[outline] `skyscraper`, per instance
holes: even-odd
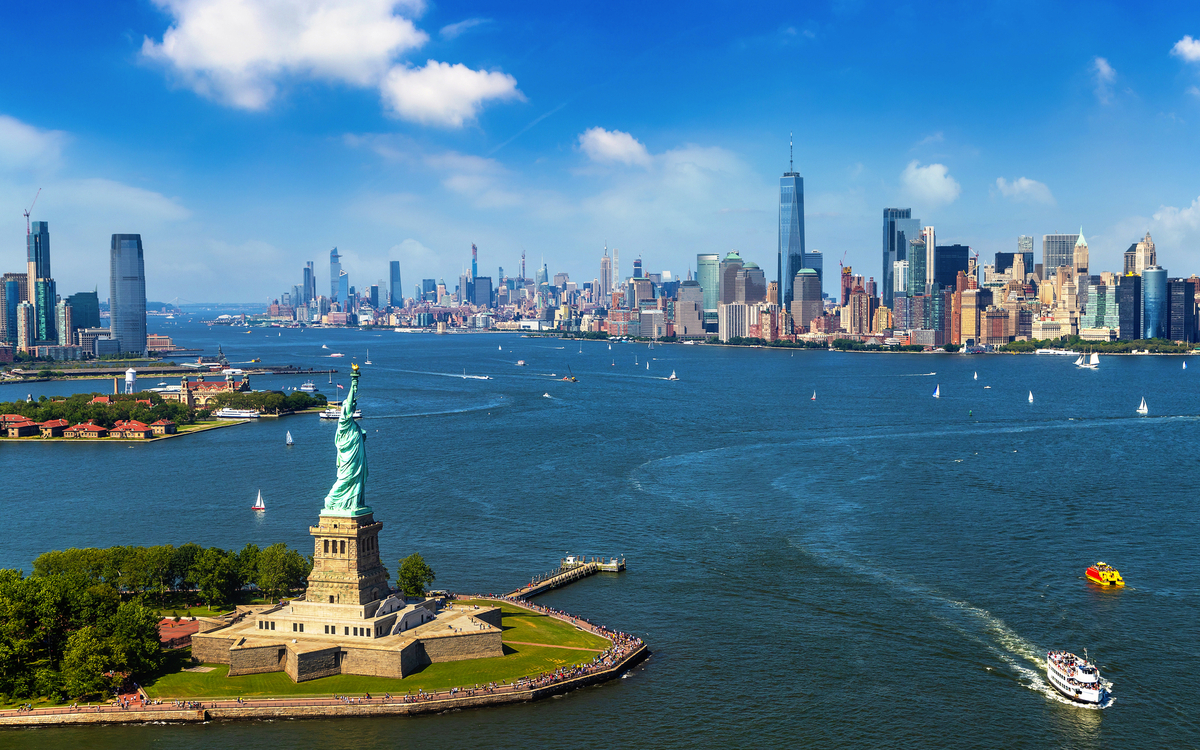
[[[1073,267],[1075,246],[1081,234],[1048,234],[1043,236],[1043,273],[1046,278],[1052,278],[1056,269],[1061,266]]]
[[[1169,311],[1169,336],[1171,340],[1193,343],[1196,339],[1196,303],[1195,299],[1196,285],[1192,280],[1179,278],[1168,281]]]
[[[57,342],[59,346],[72,346],[74,342],[73,331],[74,327],[73,320],[73,311],[70,305],[65,300],[60,302],[56,306],[56,318]]]
[[[1141,274],[1146,268],[1157,265],[1156,256],[1155,245],[1148,231],[1144,238],[1134,246],[1134,273]]]
[[[924,281],[924,288],[928,289],[935,281],[934,277],[936,264],[935,259],[936,259],[935,228],[932,226],[925,226],[922,231],[922,238],[924,242],[926,252],[925,267],[926,277]]]
[[[1079,236],[1073,248],[1073,265],[1077,279],[1088,276],[1089,258],[1088,246],[1083,234],[1081,226]]]
[[[735,301],[734,297],[735,283],[737,271],[744,265],[743,260],[737,251],[731,251],[720,263],[719,269],[718,292],[720,304],[730,304]]]
[[[341,271],[340,256],[336,247],[331,250],[330,257],[331,301],[336,302],[339,300],[339,291],[341,295],[340,299],[346,300],[346,292],[340,288],[340,281]]]
[[[792,302],[794,277],[804,265],[805,242],[804,233],[804,192],[803,179],[794,169],[794,163],[791,157],[791,143],[789,138],[789,170],[780,179],[779,230],[777,268],[777,277],[782,293],[782,303],[785,308]]]
[[[471,277],[473,281],[478,276],[477,261],[477,246],[472,242],[471,248],[472,252],[471,271]]]
[[[823,254],[818,250],[803,252],[803,268],[807,268],[815,270],[817,274],[819,287],[823,290]]]
[[[313,261],[308,261],[303,271],[303,287],[304,285],[303,303],[306,305],[316,298],[316,286],[314,266]]]
[[[423,301],[436,303],[438,301],[437,294],[437,284],[436,279],[422,279],[421,293],[420,297]]]
[[[895,274],[895,264],[899,261],[907,260],[907,252],[910,241],[919,237],[921,233],[921,220],[911,218],[911,208],[884,208],[883,213],[883,239],[882,246],[883,266],[882,270],[883,302],[885,306],[891,307],[897,285]],[[907,288],[907,278],[901,282],[903,288]]]
[[[20,303],[24,301],[25,285],[22,278],[25,274],[6,274],[0,280],[0,341],[11,343],[16,343],[17,327],[17,310]]]
[[[1133,274],[1120,277],[1117,293],[1117,300],[1119,312],[1119,339],[1124,340],[1136,340],[1142,337],[1142,277]]]
[[[612,290],[613,275],[611,258],[609,257],[606,245],[601,260],[597,303],[607,308],[609,296]]]
[[[720,279],[720,255],[713,253],[703,253],[697,255],[697,272],[696,279],[699,283],[703,294],[703,303],[702,307],[705,330],[716,331],[718,320],[718,310]]]
[[[926,282],[927,274],[926,265],[928,256],[925,245],[925,241],[921,236],[909,241],[909,251],[907,256],[908,264],[908,271],[907,290],[909,296],[917,296],[926,294]]]
[[[339,270],[336,282],[333,288],[336,290],[332,300],[336,302],[339,298],[344,302],[350,302],[350,288],[348,282],[348,273],[344,270]]]
[[[817,274],[814,269],[805,268],[799,270],[793,280],[793,287],[795,291],[795,297],[788,309],[791,314],[794,328],[798,331],[802,329],[807,330],[811,325],[813,320],[821,316],[823,311],[822,292]]]
[[[35,284],[38,279],[48,279],[52,278],[50,263],[50,249],[48,222],[32,222],[30,233],[27,236],[27,271],[28,299],[33,302],[36,298]]]
[[[1141,272],[1142,284],[1143,312],[1142,326],[1144,339],[1167,338],[1169,334],[1169,323],[1167,287],[1167,271],[1159,266],[1150,266]]]
[[[56,286],[52,278],[38,278],[35,283],[35,294],[34,298],[35,312],[35,337],[37,341],[57,343],[58,336],[57,332],[55,307],[57,300]]]
[[[113,338],[119,341],[123,352],[141,354],[146,351],[146,295],[143,250],[140,234],[113,234],[111,240],[110,263],[110,330]]]
[[[388,286],[389,296],[389,305],[396,307],[403,307],[403,297],[400,265],[399,261],[390,261],[389,266],[389,282]]]

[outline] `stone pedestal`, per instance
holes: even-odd
[[[383,523],[374,522],[372,513],[355,517],[321,516],[318,525],[310,528],[310,533],[315,539],[313,562],[306,598],[308,602],[361,606],[385,598],[389,591],[388,572],[379,559],[378,535]]]

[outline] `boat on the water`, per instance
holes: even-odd
[[[287,431],[286,436],[286,445],[290,447],[290,446],[294,445],[294,441],[291,435],[290,431]]]
[[[1103,707],[1109,703],[1111,696],[1109,689],[1111,685],[1102,680],[1098,667],[1086,658],[1081,658],[1072,653],[1064,651],[1049,651],[1046,657],[1046,668],[1050,683],[1057,691],[1069,700],[1082,704]]]
[[[252,409],[237,409],[228,407],[224,407],[214,412],[213,416],[219,419],[256,419],[261,416],[260,412]]]
[[[319,392],[313,381],[309,380],[300,386],[299,390],[306,393],[315,393]]]
[[[667,379],[667,380],[672,381],[678,381],[679,379],[676,374],[676,373],[673,369],[671,374]]]
[[[325,420],[336,420],[340,419],[341,413],[340,407],[335,406],[325,409],[319,413],[319,418]],[[355,409],[355,410],[352,416],[355,420],[361,418],[362,414],[361,409]]]
[[[1089,358],[1085,362],[1084,355],[1080,356],[1076,363],[1080,368],[1089,369],[1098,369],[1099,357],[1097,352],[1092,352]]]
[[[1028,400],[1029,404],[1034,402],[1034,398],[1032,392],[1030,391],[1028,395]]]
[[[940,398],[940,384],[939,384],[935,386],[935,390],[932,394],[933,398]]]
[[[261,490],[259,490],[257,498],[255,502],[252,507],[252,510],[259,511],[265,511],[265,505],[262,498]]]
[[[1141,415],[1145,415],[1148,414],[1148,407],[1144,398],[1144,396],[1141,400],[1140,405],[1137,407],[1136,412]]]
[[[1085,573],[1088,580],[1099,585],[1123,587],[1125,584],[1119,572],[1111,566],[1103,562],[1097,562],[1096,564],[1088,568]]]
[[[516,364],[518,366],[526,366],[526,364],[524,360],[518,360]]]

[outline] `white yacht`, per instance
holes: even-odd
[[[309,380],[300,386],[299,390],[306,393],[317,393],[318,389],[313,381]]]
[[[252,409],[239,409],[224,407],[214,412],[213,416],[219,419],[256,419],[261,417],[260,412]]]
[[[1103,707],[1107,705],[1111,696],[1109,689],[1112,684],[1102,681],[1097,665],[1066,651],[1049,651],[1046,658],[1046,667],[1049,680],[1056,690],[1070,700],[1083,704]]]

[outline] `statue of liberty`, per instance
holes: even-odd
[[[335,438],[337,450],[337,478],[325,500],[322,515],[353,517],[373,513],[365,501],[365,482],[368,474],[365,447],[365,431],[360,428],[353,418],[356,407],[357,385],[360,374],[358,364],[353,364],[349,391],[343,400]]]

